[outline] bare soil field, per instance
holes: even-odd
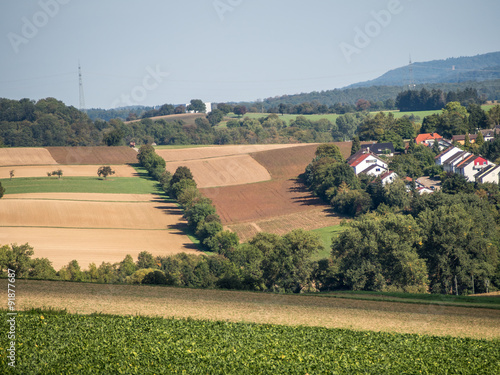
[[[47,149],[41,148],[0,148],[0,166],[10,166],[33,165],[50,165],[57,164],[57,162],[52,156]]]
[[[84,177],[88,176],[93,177],[97,177],[97,171],[98,167],[95,165],[58,165],[55,167],[50,165],[48,166],[18,166],[14,168],[10,167],[0,167],[0,178],[10,178],[10,171],[14,169],[15,177],[47,177],[47,172],[51,172],[60,168],[63,172],[63,177]],[[137,176],[137,173],[133,167],[126,165],[111,165],[111,167],[115,172],[114,177],[132,177]]]
[[[73,260],[77,260],[82,269],[87,269],[89,264],[93,262],[98,266],[103,262],[115,263],[122,261],[128,253],[136,260],[139,253],[146,250],[156,256],[168,256],[183,252],[190,254],[200,254],[190,239],[177,227],[164,230],[99,229],[44,228],[16,227],[1,227],[0,232],[0,245],[15,243],[22,244],[27,243],[34,248],[34,258],[48,258],[55,269],[59,270]]]
[[[224,225],[252,221],[284,215],[292,213],[301,212],[320,207],[326,208],[319,198],[312,196],[310,192],[299,182],[295,180],[275,180],[253,184],[200,189],[203,194],[212,200],[217,209]]]
[[[487,339],[500,338],[500,311],[494,309],[386,302],[382,301],[369,301],[299,295],[285,295],[265,293],[144,286],[110,285],[24,280],[17,280],[16,306],[21,310],[39,307],[65,309],[71,313],[89,314],[94,312],[125,315],[137,315],[218,320],[237,322],[249,322],[274,324],[317,326],[348,329],[468,337]],[[3,279],[0,284],[5,289],[7,280]]]
[[[166,160],[167,162],[176,161],[194,160],[211,158],[244,154],[249,154],[257,152],[277,149],[281,149],[312,146],[309,144],[260,144],[258,145],[228,145],[208,147],[199,147],[179,149],[157,149],[156,153]]]
[[[105,146],[98,146],[94,147],[48,147],[46,148],[55,161],[60,164],[78,164],[83,165],[88,164],[93,165],[129,164],[138,163],[136,151],[130,147],[122,146],[109,147]]]
[[[249,155],[244,154],[232,156],[212,158],[208,159],[168,162],[165,168],[173,174],[179,166],[186,166],[190,169],[199,188],[222,186],[238,185],[270,180],[271,176],[266,169]]]
[[[69,228],[109,228],[132,229],[166,229],[170,226],[178,223],[182,214],[179,208],[172,203],[158,202],[123,202],[69,201],[57,200],[57,194],[54,192],[56,200],[16,199],[0,200],[0,210],[2,214],[0,218],[0,227],[46,227]]]
[[[237,233],[241,242],[246,242],[260,232],[265,232],[283,235],[292,230],[299,229],[303,229],[307,231],[340,224],[342,217],[335,214],[328,208],[321,207],[308,210],[255,221],[229,225],[227,225],[227,229]]]
[[[283,149],[278,149],[258,152],[250,154],[253,158],[267,169],[271,175],[273,179],[284,179],[295,178],[304,172],[306,167],[313,160],[318,144],[314,144],[301,147],[294,147]]]

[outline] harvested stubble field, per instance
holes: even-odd
[[[249,155],[244,154],[232,156],[216,157],[207,159],[180,161],[168,162],[165,168],[173,174],[179,166],[185,166],[190,169],[199,188],[238,185],[270,180],[271,176],[266,169]]]
[[[54,160],[59,164],[102,165],[133,164],[138,162],[137,157],[137,152],[132,148],[124,146],[116,146],[112,147],[104,146],[96,146],[94,147],[48,147],[46,148]]]
[[[330,298],[318,296],[288,295],[217,290],[206,290],[179,288],[119,285],[106,285],[26,280],[18,280],[16,297],[18,309],[43,308],[65,309],[69,312],[87,314],[97,312],[112,314],[158,316],[165,317],[186,318],[294,325],[314,326],[390,332],[427,334],[432,335],[494,339],[500,337],[500,310],[481,308],[470,308],[432,304],[417,304]],[[1,280],[0,285],[6,289],[6,280]]]
[[[312,144],[257,144],[255,145],[228,145],[204,147],[192,147],[181,149],[157,149],[156,153],[166,160],[167,162],[206,159],[227,156],[246,154],[250,154],[263,151],[278,149],[283,149],[299,147],[306,147]]]
[[[58,163],[52,156],[47,149],[41,148],[0,148],[0,166],[12,166],[35,165],[53,165]]]
[[[14,169],[15,178],[24,177],[46,177],[48,172],[60,169],[63,171],[63,177],[96,177],[98,167],[95,165],[56,165],[58,166],[50,165],[38,165],[34,166],[16,166],[15,168],[11,167],[0,167],[0,179],[10,177],[10,171]],[[133,177],[137,176],[136,170],[132,167],[128,165],[111,165],[111,167],[114,172],[113,177]]]
[[[35,257],[45,257],[52,261],[54,268],[59,269],[75,258],[84,269],[89,263],[120,262],[128,253],[136,258],[141,251],[147,251],[155,255],[168,255],[182,252],[191,253],[199,253],[191,241],[182,230],[186,225],[180,209],[174,203],[167,203],[156,196],[148,194],[138,200],[136,194],[121,194],[117,196],[110,194],[38,193],[34,194],[19,194],[0,200],[0,228],[0,243],[28,243],[35,248]]]

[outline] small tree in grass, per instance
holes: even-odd
[[[59,179],[60,179],[63,174],[63,172],[60,168],[59,170],[54,171],[50,174],[53,175],[57,175]]]
[[[9,174],[10,172],[10,178],[11,180],[14,176],[14,172],[16,172],[14,170],[10,170]]]
[[[104,177],[104,179],[107,179],[107,176],[112,175],[116,172],[112,170],[110,166],[102,166],[98,169],[97,173],[99,177]]]

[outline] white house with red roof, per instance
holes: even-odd
[[[422,133],[424,134],[419,134],[415,139],[415,143],[418,144],[424,144],[427,146],[431,146],[433,145],[435,140],[439,141],[443,139],[444,138],[437,133]]]
[[[388,164],[383,160],[373,153],[365,149],[360,150],[347,159],[347,163],[353,168],[356,175],[363,173],[370,175],[377,176],[381,175],[388,171]]]

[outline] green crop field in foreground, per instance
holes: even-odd
[[[19,312],[16,318],[16,369],[9,368],[4,340],[0,365],[1,373],[42,374],[161,374],[305,374],[334,373],[411,374],[417,373],[432,374],[452,373],[475,374],[497,374],[500,367],[500,342],[474,339],[356,331],[315,327],[248,324],[217,321],[151,318],[136,316],[81,315],[35,310],[28,312]],[[9,331],[6,317],[1,324],[3,333]]]
[[[36,193],[59,192],[91,193],[134,194],[155,194],[160,192],[157,182],[149,179],[136,177],[110,177],[106,180],[95,177],[63,177],[60,179],[53,177],[38,177],[36,178],[27,178],[1,179],[0,181],[5,190],[5,194]]]

